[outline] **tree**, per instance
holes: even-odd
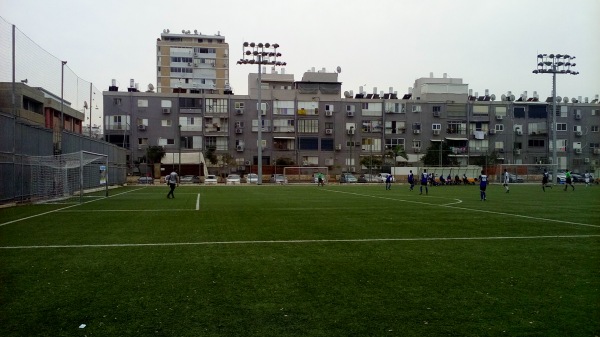
[[[490,153],[487,153],[483,155],[471,158],[471,164],[484,167],[488,166],[492,166],[498,164],[499,164],[503,161],[499,159],[498,153],[494,150]]]
[[[212,165],[217,165],[219,161],[218,162],[218,158],[215,153],[216,147],[214,146],[209,146],[206,151],[205,156],[209,161]]]
[[[161,146],[148,146],[146,156],[150,164],[160,163],[162,159],[166,154],[165,149]]]
[[[379,167],[382,165],[382,158],[379,156],[365,156],[361,158],[360,163],[361,165],[366,167],[370,169],[374,168]]]
[[[427,150],[425,155],[420,160],[427,166],[440,166],[440,145],[436,144],[430,146]],[[452,152],[451,148],[444,142],[441,142],[442,146],[441,161],[441,166],[454,166],[458,164],[455,158],[449,156]]]

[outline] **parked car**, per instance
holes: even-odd
[[[347,173],[342,173],[340,177],[340,183],[357,183],[358,181],[358,180],[353,174]]]
[[[584,183],[585,181],[585,179],[583,175],[579,173],[573,172],[571,174],[572,178],[572,182],[575,183]]]
[[[200,177],[196,175],[185,175],[180,178],[180,183],[183,184],[196,184],[200,183]]]
[[[362,176],[361,174],[357,180],[359,183],[364,183],[381,182],[380,178],[376,175],[368,174],[363,174]]]
[[[216,185],[218,182],[218,180],[216,175],[207,175],[204,180],[204,184],[207,185]]]
[[[523,183],[524,181],[524,179],[523,178],[513,174],[509,174],[509,183]]]
[[[245,179],[246,183],[255,184],[259,183],[258,182],[258,175],[253,173],[250,173],[246,175]]]
[[[377,175],[377,179],[379,179],[379,182],[386,182],[387,176],[391,175],[388,173],[380,173]],[[393,182],[396,180],[392,174],[391,181]]]
[[[288,179],[282,174],[272,174],[270,180],[271,183],[286,184],[288,183]]]
[[[138,180],[138,184],[154,184],[154,179],[151,177],[145,176],[147,177],[140,177]]]
[[[241,179],[240,175],[236,174],[229,174],[226,179],[226,184],[231,185],[236,185],[241,183]]]

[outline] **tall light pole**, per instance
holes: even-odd
[[[285,66],[285,62],[276,61],[282,54],[277,52],[278,44],[245,42],[243,44],[243,56],[236,64],[258,64],[258,77],[257,81],[258,87],[257,99],[258,131],[257,141],[258,153],[258,171],[257,173],[258,177],[257,184],[262,185],[262,120],[261,83],[262,79],[261,76],[262,72],[261,67],[262,65]]]
[[[67,61],[61,61],[61,124],[59,129],[58,136],[60,137],[59,146],[59,150],[62,155],[62,132],[64,128],[64,68],[67,63]]]
[[[565,74],[576,75],[580,73],[571,69],[571,67],[575,67],[576,63],[570,62],[577,57],[566,54],[537,54],[537,69],[533,70],[533,74],[541,74],[550,73],[553,75],[552,94],[552,101],[553,105],[552,110],[552,134],[553,154],[552,152],[553,160],[553,173],[552,178],[555,182],[557,175],[558,164],[557,159],[556,134],[556,102],[557,104],[556,95],[556,74]]]

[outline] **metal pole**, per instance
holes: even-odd
[[[260,185],[262,184],[262,113],[261,90],[261,80],[262,82],[261,74],[262,72],[261,67],[262,59],[262,55],[258,55],[258,80],[257,78],[258,84],[258,93],[257,97],[258,103],[258,151],[257,156],[258,154],[258,177],[257,184]]]
[[[66,65],[67,61],[61,61],[61,123],[58,134],[59,134],[60,139],[59,144],[59,151],[62,155],[62,132],[64,128],[64,66]]]
[[[556,182],[557,173],[557,169],[558,165],[557,160],[556,135],[556,64],[552,64],[553,74],[553,83],[552,96],[553,100],[552,121],[553,125],[552,126],[553,150],[553,171],[552,180]]]
[[[92,84],[90,81],[90,92],[89,115],[90,113],[89,120],[89,136],[91,139],[92,135]]]

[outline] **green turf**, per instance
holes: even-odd
[[[0,336],[599,336],[600,331],[600,188],[577,185],[575,192],[557,187],[544,193],[539,185],[513,184],[509,194],[499,185],[489,186],[487,201],[481,202],[477,186],[430,187],[429,196],[409,191],[406,185],[395,184],[389,192],[381,185],[331,186],[189,186],[176,188],[175,199],[166,199],[166,186],[130,187],[111,190],[109,198],[84,198],[85,204],[37,205],[0,209]]]

